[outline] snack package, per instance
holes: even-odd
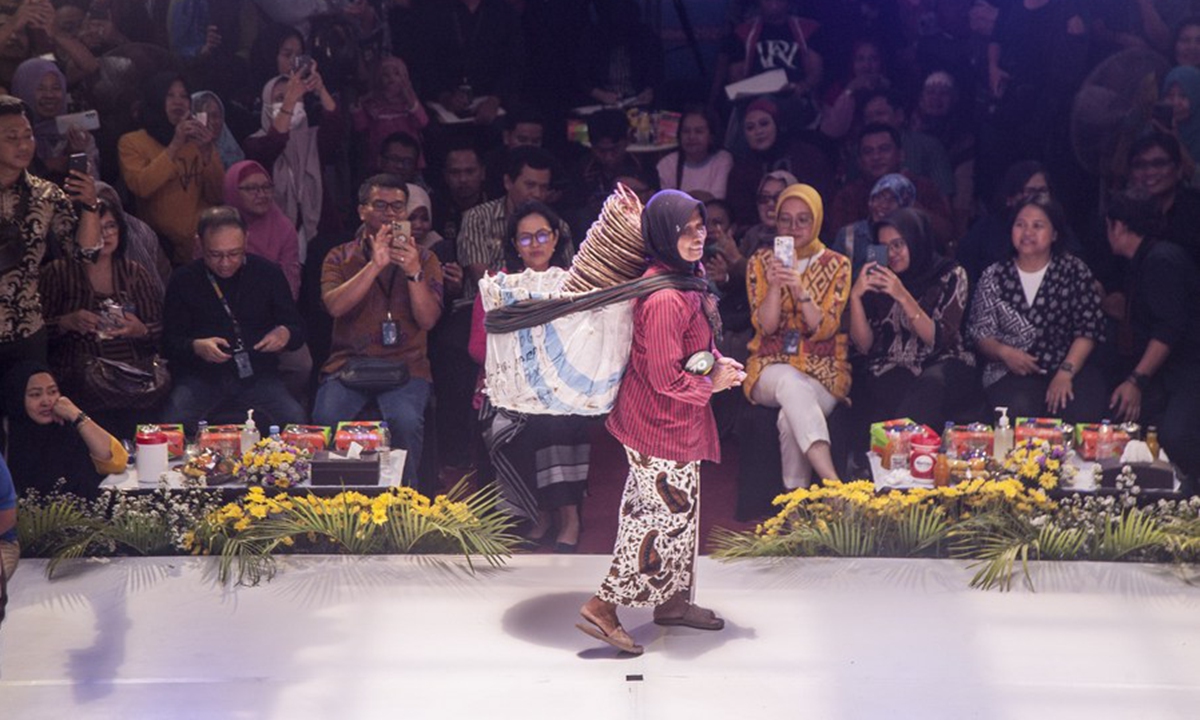
[[[374,451],[380,446],[380,421],[344,421],[338,423],[334,438],[334,448],[341,452],[345,452],[352,442],[356,442],[366,451]]]
[[[241,425],[211,425],[198,438],[197,443],[199,450],[215,450],[224,457],[233,458],[241,457]]]
[[[327,450],[331,444],[332,434],[331,428],[327,426],[288,424],[281,433],[282,441],[306,450],[311,453]]]
[[[959,459],[984,455],[992,456],[994,447],[994,431],[991,426],[980,423],[974,423],[967,425],[955,425],[945,432],[948,436],[947,443]]]
[[[1049,441],[1053,444],[1062,444],[1064,440],[1064,432],[1068,430],[1061,419],[1053,418],[1037,418],[1017,417],[1014,435],[1015,443],[1019,444],[1024,441],[1033,438]]]
[[[1097,443],[1099,436],[1100,425],[1096,423],[1080,423],[1075,425],[1074,431],[1075,451],[1085,460],[1094,461],[1120,458],[1127,444],[1131,439],[1130,435],[1124,430],[1116,426],[1112,427],[1112,453],[1104,458],[1098,457],[1097,448]]]

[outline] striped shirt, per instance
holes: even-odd
[[[457,237],[457,249],[458,261],[464,268],[471,265],[482,265],[489,271],[504,270],[504,257],[503,244],[506,240],[508,220],[507,197],[501,197],[470,208],[462,215],[462,224]],[[559,244],[565,244],[565,259],[569,261],[574,253],[569,227],[560,220],[559,227]],[[478,289],[468,281],[464,288],[464,299],[473,299]]]
[[[707,350],[717,354],[699,293],[665,289],[636,300],[634,309],[631,357],[613,409],[607,421],[607,428],[618,441],[637,452],[655,457],[683,462],[703,460],[720,462],[720,448],[714,416],[709,404],[713,391],[712,378],[688,373],[683,370],[684,362],[694,353]],[[666,270],[653,265],[646,274],[659,274]]]

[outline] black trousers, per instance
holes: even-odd
[[[1074,397],[1060,412],[1052,413],[1047,409],[1045,396],[1053,375],[1039,375],[1017,376],[1010,373],[984,390],[991,407],[1001,406],[1009,408],[1008,416],[1013,419],[1020,417],[1058,417],[1069,423],[1098,422],[1108,415],[1108,396],[1102,374],[1096,366],[1090,363],[1077,372],[1073,380]]]
[[[852,446],[856,452],[866,452],[869,445],[869,428],[872,423],[897,418],[909,418],[940,432],[947,421],[959,422],[976,419],[979,409],[979,385],[976,369],[957,359],[949,359],[929,365],[918,376],[905,368],[894,368],[878,376],[865,371],[856,376],[852,387],[853,413]]]

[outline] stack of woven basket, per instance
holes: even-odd
[[[598,218],[587,231],[586,240],[574,258],[568,276],[561,289],[571,293],[582,293],[611,287],[641,277],[647,266],[646,254],[640,228],[643,206],[636,194],[623,184],[618,183],[616,189],[606,200]]]

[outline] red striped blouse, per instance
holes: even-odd
[[[711,378],[684,372],[683,366],[688,357],[699,351],[708,350],[716,354],[711,331],[704,313],[700,293],[666,289],[635,301],[631,356],[613,409],[607,421],[607,428],[616,439],[635,451],[660,458],[685,462],[704,460],[720,462],[720,450],[715,420],[709,404],[713,386]],[[662,267],[652,266],[646,274],[666,272]]]

